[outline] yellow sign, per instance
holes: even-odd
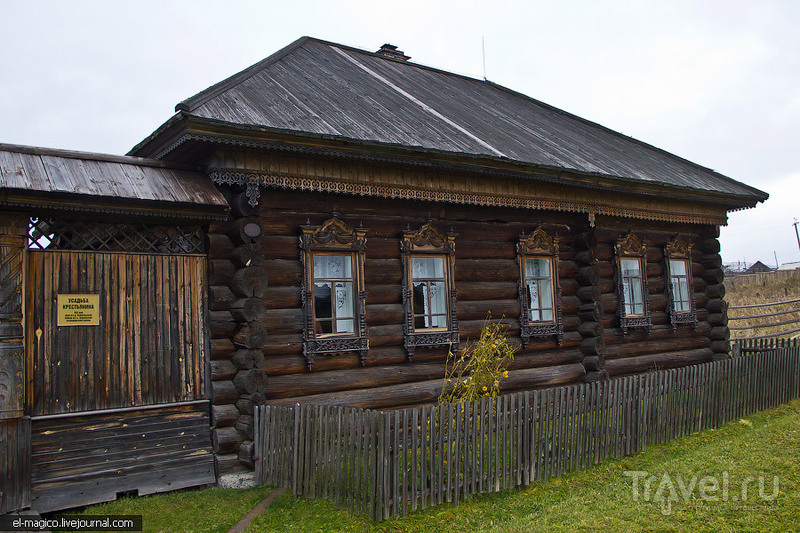
[[[57,326],[65,326],[99,325],[99,294],[57,294],[58,317]]]

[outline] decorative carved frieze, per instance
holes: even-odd
[[[397,199],[420,200],[461,204],[586,213],[593,228],[596,215],[696,224],[725,224],[727,220],[724,207],[720,206],[715,212],[686,207],[675,199],[663,205],[652,199],[645,200],[651,205],[642,205],[642,201],[627,199],[622,195],[604,197],[595,191],[587,191],[574,198],[567,199],[553,191],[546,198],[532,190],[523,194],[518,191],[501,193],[465,188],[434,188],[421,184],[359,181],[334,177],[301,175],[269,170],[210,168],[208,172],[213,183],[245,186],[252,206],[258,205],[261,187]]]

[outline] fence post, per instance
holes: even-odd
[[[293,421],[293,449],[292,468],[291,472],[292,476],[292,485],[293,495],[296,497],[300,495],[299,488],[299,483],[300,471],[299,467],[300,447],[301,438],[300,433],[300,404],[296,403],[293,409],[294,420]],[[304,449],[303,456],[305,453]]]

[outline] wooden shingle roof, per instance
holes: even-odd
[[[769,197],[766,193],[679,157],[496,84],[333,43],[305,37],[260,62],[176,105],[177,115],[244,127],[357,143],[398,147],[409,151],[461,155],[522,164],[530,167],[628,181],[649,186],[658,186],[730,196],[733,208],[750,206]],[[153,138],[134,148],[133,154]]]
[[[160,161],[126,156],[119,156],[5,144],[0,144],[0,204],[24,207],[47,207],[116,213],[130,213],[205,219],[219,218],[225,214],[228,204],[205,174],[193,169],[183,168]]]

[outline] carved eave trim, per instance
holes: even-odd
[[[226,123],[180,112],[175,116],[184,121],[183,129],[154,149],[153,159],[163,159],[186,144],[201,143],[236,149],[251,149],[282,154],[301,154],[306,156],[332,158],[343,161],[363,162],[379,164],[401,165],[405,167],[450,171],[460,174],[466,173],[501,178],[520,179],[580,188],[592,195],[599,191],[624,196],[634,195],[641,198],[667,198],[679,201],[700,202],[707,207],[711,205],[718,206],[723,211],[717,222],[699,222],[725,225],[728,212],[752,208],[767,198],[762,195],[733,194],[717,191],[695,190],[673,185],[655,183],[597,172],[570,172],[559,166],[534,165],[512,160],[498,161],[482,156],[388,145],[335,138],[327,135],[312,136],[257,126]],[[139,149],[151,143],[158,136],[154,134],[131,150],[130,154],[139,153]],[[646,214],[649,209],[642,209],[641,213]],[[645,216],[634,218],[654,219]],[[452,160],[454,155],[461,160]]]
[[[260,193],[259,188],[270,188],[365,196],[394,199],[442,202],[457,204],[581,213],[625,218],[693,224],[725,225],[728,219],[723,206],[718,213],[685,213],[673,211],[660,211],[651,207],[638,208],[633,206],[611,205],[585,201],[573,201],[560,198],[549,198],[485,192],[465,192],[396,183],[387,184],[362,182],[330,177],[317,177],[287,173],[210,168],[207,173],[216,185],[239,185],[247,187],[248,195],[253,205],[257,205]],[[587,196],[597,196],[596,192],[586,191]]]

